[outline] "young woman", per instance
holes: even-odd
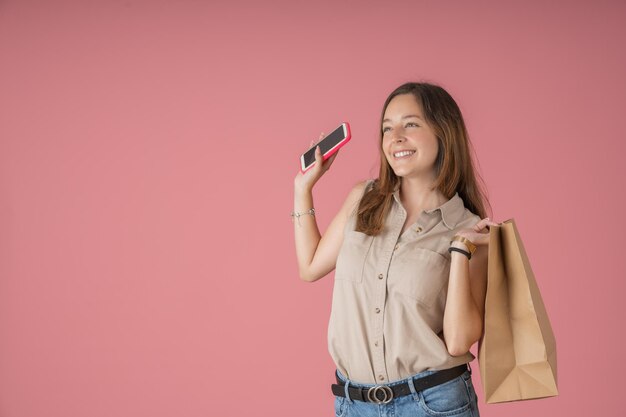
[[[442,87],[426,83],[406,83],[392,92],[382,107],[379,178],[356,184],[324,234],[320,235],[314,216],[312,187],[331,166],[337,154],[324,162],[318,147],[315,166],[305,174],[299,173],[295,179],[294,225],[299,274],[304,281],[314,282],[335,269],[332,308],[328,331],[328,348],[336,366],[336,384],[332,384],[336,416],[478,416],[477,399],[472,383],[470,363],[475,357],[468,351],[482,334],[487,271],[488,226],[496,224],[486,218],[486,199],[474,171],[467,131],[458,105]]]

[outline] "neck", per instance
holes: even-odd
[[[423,210],[429,210],[440,206],[449,200],[438,190],[433,188],[433,180],[420,178],[402,178],[400,188],[400,199],[407,212],[420,212]]]

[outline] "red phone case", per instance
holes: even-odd
[[[349,123],[343,121],[342,125],[345,125],[346,129],[346,138],[339,144],[335,147],[328,151],[327,153],[323,154],[323,162],[329,158],[345,145],[345,144],[349,142],[351,138],[351,132]],[[300,164],[300,169],[303,174],[315,165],[315,162],[310,165],[309,167],[302,171],[302,161]]]

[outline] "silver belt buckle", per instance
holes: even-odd
[[[393,392],[390,387],[383,385],[378,385],[370,388],[367,392],[367,397],[369,401],[374,403],[381,404],[386,404],[390,402],[393,398]],[[378,392],[382,392],[385,398],[381,399],[378,396]]]

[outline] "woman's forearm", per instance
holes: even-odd
[[[465,255],[452,251],[451,256],[451,265],[446,305],[444,313],[443,329],[445,341],[450,355],[457,356],[466,353],[475,342],[480,338],[482,331],[482,317],[472,296],[470,283],[469,260]]]
[[[321,237],[316,220],[314,215],[305,214],[292,218],[294,226],[296,252],[300,278],[309,282],[312,278],[308,276],[308,271],[313,259]],[[305,213],[314,208],[313,201],[312,190],[308,189],[299,190],[296,186],[294,194],[294,212],[299,213]]]

